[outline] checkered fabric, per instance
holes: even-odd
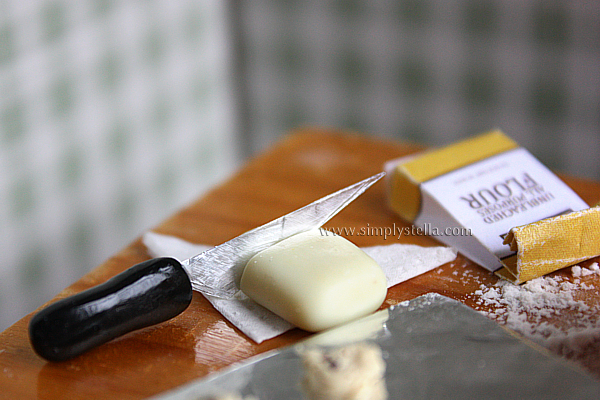
[[[136,1],[84,0],[1,0],[0,8],[0,330],[37,307],[109,256],[232,171],[238,162],[230,71],[230,44],[226,8],[221,1],[173,0]]]
[[[247,122],[254,151],[261,149],[275,137],[299,125],[329,126],[356,130],[360,132],[440,146],[498,126],[553,169],[583,177],[600,179],[600,21],[600,2],[557,0],[328,0],[302,1],[256,0],[241,3],[239,11],[243,21],[242,31],[247,87]]]

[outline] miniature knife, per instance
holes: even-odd
[[[34,315],[29,324],[29,335],[32,346],[38,355],[50,361],[61,361],[70,359],[126,333],[168,320],[183,312],[191,302],[193,289],[209,296],[232,298],[237,292],[240,278],[247,261],[255,254],[289,237],[322,226],[383,176],[386,173],[380,173],[338,191],[182,262],[169,258],[156,258],[140,263],[117,275],[104,283],[54,303]]]

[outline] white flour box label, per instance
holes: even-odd
[[[554,174],[525,149],[499,131],[494,131],[444,148],[392,161],[386,164],[390,204],[393,209],[406,219],[430,232],[440,241],[455,248],[475,262],[491,271],[503,269],[505,261],[515,257],[515,252],[503,242],[511,228],[563,214],[588,208],[587,204]]]

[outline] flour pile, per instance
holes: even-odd
[[[598,297],[598,291],[595,286],[595,275],[600,275],[599,263],[594,263],[587,268],[576,266],[571,268],[571,277],[558,276],[537,278],[519,286],[506,281],[499,281],[491,287],[483,285],[474,293],[477,304],[483,308],[491,307],[494,311],[481,311],[482,313],[533,341],[554,352],[567,358],[578,357],[600,337],[600,303],[590,303],[589,298]],[[561,322],[549,322],[550,317]]]

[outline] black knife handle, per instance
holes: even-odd
[[[53,303],[36,314],[29,323],[29,337],[33,348],[40,356],[50,361],[62,361],[72,358],[113,339],[132,331],[168,320],[184,311],[192,300],[192,288],[190,280],[186,272],[177,260],[170,258],[156,258],[138,264],[112,278],[104,283],[72,296]]]

